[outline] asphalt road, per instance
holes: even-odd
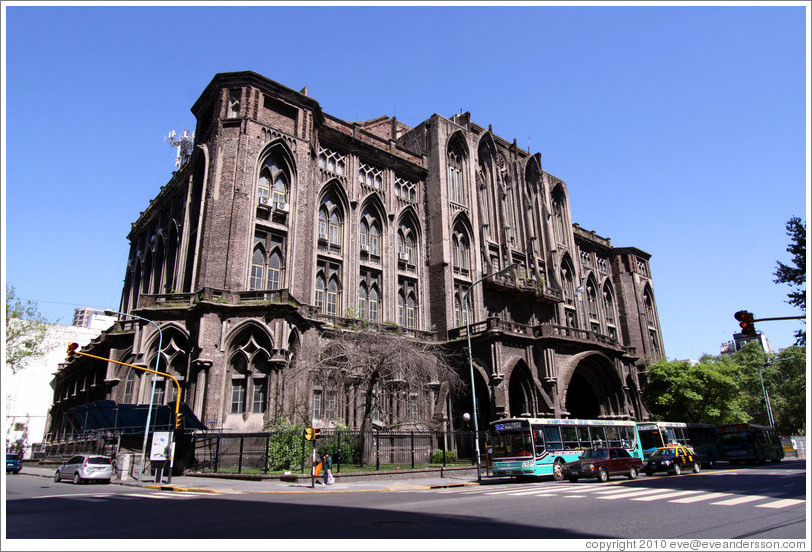
[[[807,535],[805,461],[786,462],[752,467],[729,467],[678,476],[642,477],[633,481],[615,477],[607,485],[584,481],[576,483],[550,481],[471,486],[442,489],[408,489],[395,491],[283,493],[242,492],[212,493],[179,492],[114,485],[72,485],[32,476],[6,477],[6,539],[327,539],[344,542],[351,539],[805,539]]]

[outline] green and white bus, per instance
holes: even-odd
[[[561,469],[564,463],[577,460],[586,449],[600,447],[623,447],[634,457],[643,458],[636,423],[632,421],[589,420],[541,418],[510,418],[491,422],[488,437],[489,441],[488,450],[493,476],[552,476],[556,481],[563,478]]]
[[[647,459],[657,448],[669,445],[681,445],[689,447],[694,451],[704,466],[714,468],[717,461],[724,458],[717,426],[710,424],[656,421],[638,422],[637,427],[644,455]]]

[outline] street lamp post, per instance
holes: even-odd
[[[484,276],[472,284],[464,294],[466,331],[468,358],[470,374],[472,395],[472,402],[473,410],[472,415],[474,423],[475,443],[475,450],[477,466],[477,480],[481,482],[481,463],[479,442],[478,415],[474,375],[470,333],[469,311],[468,302],[468,295],[475,285],[490,277],[498,275],[507,271],[512,268],[516,267],[518,263],[513,263],[494,273]]]
[[[138,479],[141,480],[143,472],[147,445],[156,385],[157,374],[153,374],[152,387],[144,433]],[[135,318],[150,323],[157,329],[159,337],[158,348],[155,363],[155,371],[158,371],[160,356],[162,348],[162,332],[160,328],[154,321],[129,313],[124,313],[110,309],[105,309],[104,314],[110,316],[115,314]]]
[[[773,428],[775,427],[774,419],[768,394],[765,387],[762,374],[762,368],[773,363],[770,361],[763,365],[759,365],[759,374],[766,407],[769,426]]]

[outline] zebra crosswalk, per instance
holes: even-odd
[[[663,501],[676,504],[691,504],[701,502],[724,507],[747,505],[758,508],[779,509],[806,504],[804,499],[779,498],[761,495],[750,495],[694,489],[690,490],[678,490],[667,488],[633,487],[624,485],[552,484],[548,483],[506,488],[495,488],[491,486],[484,486],[442,489],[437,492],[449,494],[481,495],[491,497],[532,497],[545,498],[556,497],[568,499],[575,499],[587,497],[605,501],[627,500],[643,502]]]
[[[130,501],[146,499],[157,500],[185,500],[193,498],[207,497],[211,497],[212,493],[192,492],[154,491],[138,493],[110,493],[76,494],[46,495],[32,498],[44,499],[47,498],[59,498],[90,503],[97,503],[113,501]]]

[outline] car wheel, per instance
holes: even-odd
[[[645,471],[646,475],[650,477],[654,475],[655,472],[652,470],[647,470]]]
[[[568,476],[568,480],[572,483],[577,483],[579,479],[577,476]]]
[[[699,462],[694,462],[693,467],[693,472],[695,473],[699,473],[700,471],[700,466]]]
[[[629,471],[628,476],[629,479],[636,479],[638,476],[638,469],[634,466],[632,466]]]
[[[58,482],[57,483],[61,481],[61,473],[58,471],[56,471],[54,475],[54,482]]]
[[[564,479],[563,472],[563,462],[559,459],[554,462],[553,469],[553,479],[556,481],[561,481]]]
[[[603,483],[607,481],[608,481],[609,477],[607,470],[604,468],[600,468],[598,472],[597,478],[599,482]]]
[[[75,472],[73,478],[73,483],[78,485],[81,481],[81,477],[79,476],[78,472]]]
[[[680,464],[674,464],[673,468],[672,469],[672,473],[675,475],[680,475],[681,473],[681,469],[679,465]]]

